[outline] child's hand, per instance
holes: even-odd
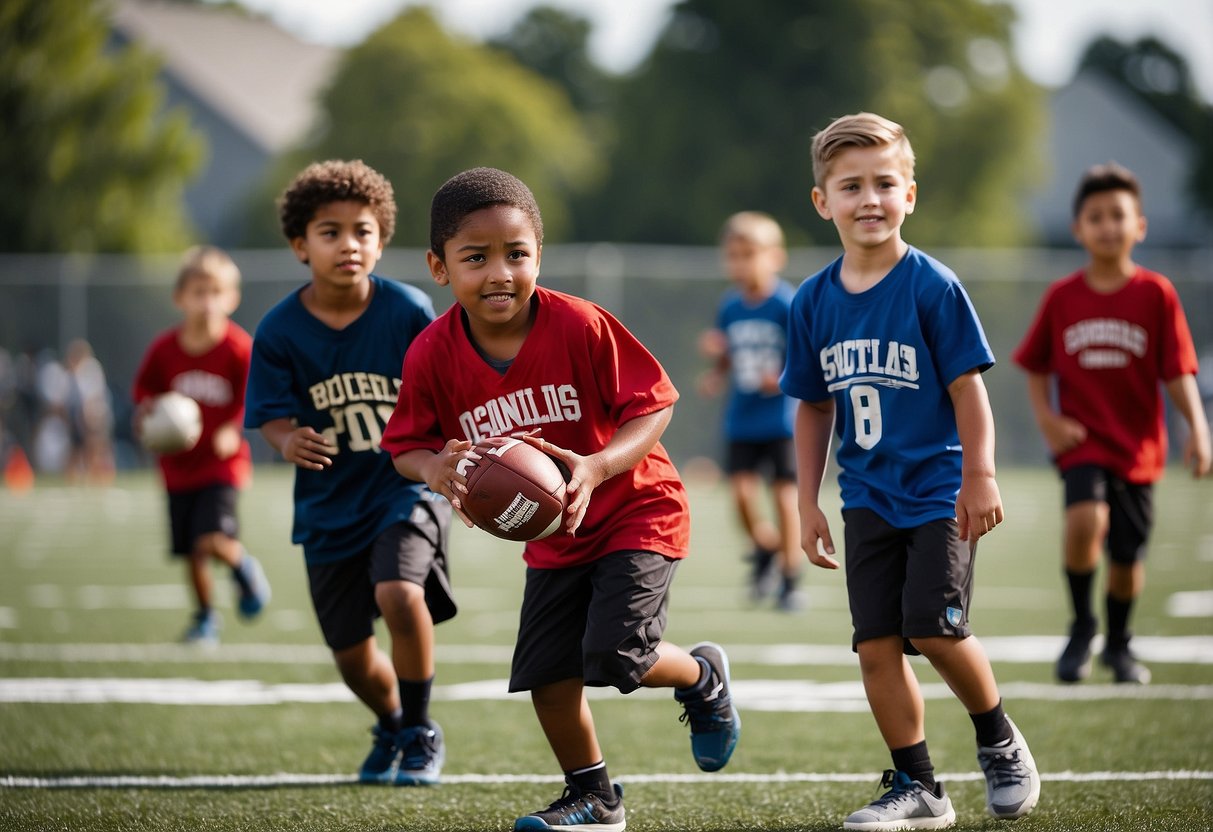
[[[155,396],[150,396],[140,401],[136,404],[132,414],[132,434],[137,441],[141,441],[142,437],[142,423],[144,419],[151,410],[155,400]]]
[[[1043,434],[1052,456],[1058,456],[1076,447],[1087,439],[1087,430],[1081,423],[1067,416],[1056,414],[1041,426]]]
[[[464,512],[460,496],[468,493],[466,485],[467,479],[461,468],[461,463],[465,460],[477,460],[481,458],[473,449],[472,441],[451,439],[447,441],[444,447],[425,462],[422,471],[426,483],[431,491],[446,498],[456,514],[469,529],[475,525]]]
[[[1185,443],[1183,459],[1185,466],[1191,471],[1194,478],[1199,478],[1209,474],[1213,464],[1209,433],[1205,431],[1189,431],[1189,436]]]
[[[215,455],[222,460],[228,459],[238,453],[243,443],[243,438],[238,428],[233,424],[229,422],[218,427],[212,436],[212,445]]]
[[[702,333],[699,338],[698,345],[701,355],[712,360],[719,360],[728,353],[728,343],[727,336],[718,329],[711,329]]]
[[[993,530],[995,526],[1003,521],[1004,517],[1000,492],[993,475],[962,474],[962,481],[955,507],[960,539],[973,543],[981,536]]]
[[[537,431],[518,435],[525,441],[560,461],[570,473],[566,486],[566,512],[568,516],[565,523],[565,532],[573,536],[583,520],[589,505],[592,492],[604,479],[600,466],[594,464],[594,456],[583,456],[554,445],[541,437]]]
[[[815,507],[811,511],[802,515],[802,537],[801,544],[811,564],[821,568],[832,569],[837,569],[841,566],[833,556],[835,552],[827,518],[819,508]]]
[[[337,446],[329,444],[323,435],[317,432],[313,428],[304,426],[293,429],[286,436],[279,449],[284,459],[300,468],[317,471],[322,470],[332,465],[331,457],[338,452]]]
[[[779,374],[767,372],[762,375],[759,388],[760,392],[768,396],[772,396],[780,393],[781,391]]]

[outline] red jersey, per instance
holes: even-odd
[[[1110,294],[1097,293],[1087,284],[1083,270],[1058,281],[1047,289],[1033,324],[1011,358],[1028,372],[1056,375],[1059,412],[1080,422],[1087,429],[1087,440],[1055,459],[1062,472],[1079,465],[1096,465],[1110,470],[1125,481],[1142,484],[1155,481],[1162,475],[1167,447],[1160,384],[1197,371],[1197,358],[1188,325],[1175,288],[1165,277],[1140,267],[1124,287]]]
[[[202,432],[198,443],[189,451],[158,457],[167,490],[174,493],[194,490],[212,485],[244,486],[251,472],[251,452],[247,441],[243,441],[240,450],[229,459],[219,459],[214,452],[213,437],[216,429],[227,422],[242,430],[246,383],[251,353],[252,340],[249,333],[229,320],[226,334],[212,349],[200,355],[191,355],[184,350],[178,341],[179,327],[163,333],[153,341],[143,359],[134,382],[133,397],[136,402],[172,390],[193,398],[200,406],[202,417]]]
[[[544,439],[584,456],[601,450],[624,422],[671,406],[679,396],[659,362],[618,320],[588,301],[537,286],[537,311],[531,330],[508,371],[501,375],[484,360],[465,332],[462,308],[456,303],[415,338],[405,357],[397,406],[385,430],[380,446],[394,456],[419,448],[438,452],[451,437],[472,440],[541,428]],[[689,508],[683,483],[661,443],[633,468],[602,483],[594,490],[586,515],[574,538],[561,533],[525,545],[524,561],[534,568],[558,568],[589,562],[617,550],[649,550],[674,558],[685,557],[689,544]]]

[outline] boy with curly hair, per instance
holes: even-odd
[[[432,304],[422,291],[372,274],[393,232],[396,210],[391,184],[362,161],[331,160],[310,165],[293,179],[280,200],[281,227],[296,257],[310,269],[311,280],[271,308],[256,330],[248,385],[246,426],[259,429],[270,445],[295,467],[293,542],[303,546],[311,595],[322,632],[346,685],[378,716],[371,750],[358,773],[361,782],[404,785],[437,783],[445,757],[442,730],[427,714],[434,673],[434,624],[456,614],[446,574],[446,548],[451,506],[420,483],[402,479],[378,444],[396,403],[404,351],[434,316]],[[373,622],[382,614],[391,638],[391,658],[376,648]]]

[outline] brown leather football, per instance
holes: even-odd
[[[511,437],[490,437],[479,442],[473,449],[480,459],[460,462],[460,471],[466,476],[468,493],[461,496],[463,510],[476,526],[500,538],[516,541],[536,540],[556,532],[562,524],[565,506],[565,479],[554,459],[523,440]]]

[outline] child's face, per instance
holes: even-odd
[[[466,312],[473,327],[506,328],[528,320],[530,300],[534,292],[540,268],[541,248],[537,243],[532,223],[524,212],[510,205],[494,205],[471,212],[465,217],[456,234],[444,244],[444,256],[440,258],[432,251],[426,252],[433,279],[440,285],[450,285],[456,300]]]
[[[1084,200],[1072,227],[1075,238],[1089,253],[1093,259],[1113,261],[1129,256],[1134,246],[1146,237],[1146,219],[1141,213],[1136,199],[1131,192],[1124,190],[1110,190],[1093,193]]]
[[[725,268],[729,276],[740,289],[748,291],[759,290],[772,284],[786,264],[786,253],[782,246],[763,245],[745,237],[734,235],[726,238],[723,244],[722,252]]]
[[[199,273],[188,276],[183,285],[174,292],[174,303],[182,313],[186,323],[192,325],[203,325],[225,319],[231,315],[238,306],[240,297],[239,290],[223,279],[212,275]]]
[[[335,288],[349,288],[366,281],[384,250],[378,222],[368,204],[358,201],[338,201],[319,206],[314,216],[307,224],[305,236],[291,240],[291,246],[300,261],[311,266],[314,283],[320,283]]]
[[[906,216],[914,210],[916,196],[916,184],[907,174],[902,156],[894,145],[878,147],[855,147],[844,150],[832,161],[824,186],[813,188],[812,198],[819,215],[835,224],[845,249],[872,249],[900,239],[900,228]]]

